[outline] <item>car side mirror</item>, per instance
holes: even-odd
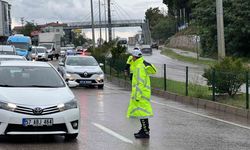
[[[102,63],[100,63],[99,66],[101,66],[101,67],[105,65]]]
[[[79,86],[79,83],[78,83],[74,81],[69,81],[68,79],[67,84],[70,88],[71,88]]]
[[[62,62],[59,62],[59,66],[64,66],[66,65]]]
[[[28,51],[31,52],[32,51],[32,47],[29,47]]]

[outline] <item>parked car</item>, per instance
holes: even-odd
[[[74,139],[78,136],[80,124],[80,114],[79,105],[74,95],[68,87],[65,81],[51,64],[43,62],[19,61],[1,61],[0,66],[0,73],[1,71],[0,81],[0,135],[63,135],[68,139]],[[72,82],[68,82],[69,86],[75,85]]]
[[[36,47],[36,51],[37,55],[36,56],[36,60],[39,60],[48,61],[48,53],[46,48],[44,47]]]
[[[22,61],[27,61],[27,59],[25,57],[17,55],[0,55],[0,61],[19,61],[17,60]]]
[[[16,55],[17,54],[16,51],[15,47],[11,45],[0,45],[0,54],[9,55]]]
[[[90,56],[85,56],[78,55],[74,56],[68,56],[59,63],[58,71],[60,72],[63,78],[67,81],[73,81],[77,82],[79,86],[98,86],[98,88],[102,89],[104,86],[104,74],[101,68],[100,67],[102,64],[99,65],[94,57]]]
[[[153,51],[152,53],[152,49],[150,45],[142,45],[141,50],[142,54],[148,55],[152,55]]]

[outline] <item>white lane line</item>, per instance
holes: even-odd
[[[119,134],[101,125],[96,123],[92,123],[93,125],[107,133],[119,139],[124,142],[128,143],[133,144],[133,142],[127,138],[123,136],[122,136]]]
[[[154,101],[151,102],[153,103],[164,106],[177,110],[192,114],[206,118],[217,121],[221,122],[235,126],[249,130],[250,130],[250,127],[242,125],[228,121],[227,121],[213,117],[201,114],[194,112],[179,108],[172,106],[162,103]]]
[[[103,86],[111,89],[111,87],[106,85]]]

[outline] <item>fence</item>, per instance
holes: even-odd
[[[154,64],[158,70],[157,74],[151,76],[151,87],[155,89],[162,90],[181,95],[194,97],[204,99],[215,101],[238,107],[249,109],[249,73],[239,73],[225,72],[221,72],[214,70],[207,75],[210,80],[203,77],[204,72],[204,68],[198,68],[193,66],[189,67],[182,66],[174,64]],[[118,59],[114,60],[114,59],[109,58],[104,61],[102,59],[103,67],[103,71],[111,77],[117,77],[129,81],[129,77],[124,75],[125,64],[126,60]],[[234,94],[235,92],[235,96],[229,96],[230,95],[227,93]],[[239,87],[240,91],[235,91]],[[206,84],[209,83],[209,85]]]

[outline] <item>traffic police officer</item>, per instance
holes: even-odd
[[[154,74],[156,73],[156,69],[152,64],[148,63],[143,59],[142,54],[140,50],[133,50],[132,54],[133,60],[133,67],[132,85],[132,89],[129,106],[128,105],[127,117],[130,118],[136,118],[140,119],[141,125],[142,125],[141,130],[137,133],[134,134],[135,138],[148,138],[150,137],[149,132],[150,131],[148,118],[153,116],[153,113],[151,104],[150,100],[151,96],[151,92],[150,79],[149,74]]]

